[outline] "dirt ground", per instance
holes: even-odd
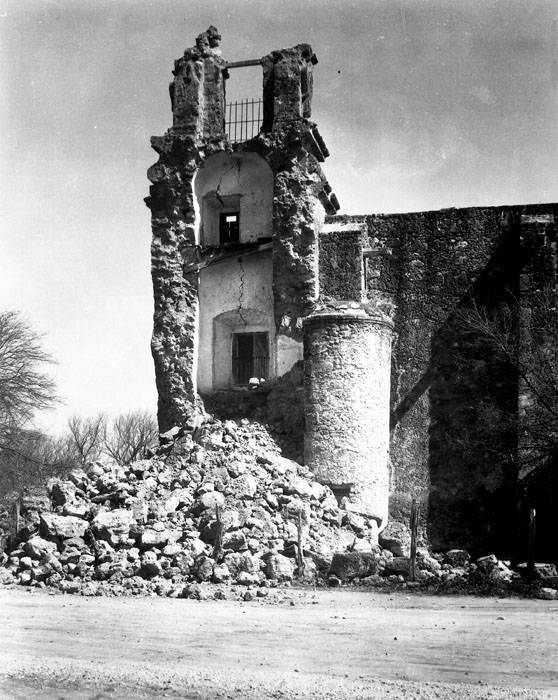
[[[0,588],[0,695],[4,698],[91,698],[185,698],[189,699],[324,698],[454,699],[473,698],[558,698],[558,603],[549,601],[432,596],[343,590],[309,591],[274,591],[272,602],[197,601],[154,598],[83,598]]]

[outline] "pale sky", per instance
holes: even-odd
[[[52,370],[65,404],[38,420],[45,429],[60,430],[69,415],[157,408],[150,344],[153,305],[150,272],[150,215],[142,200],[148,194],[147,168],[157,159],[149,144],[150,135],[162,135],[171,123],[168,89],[173,63],[211,23],[221,31],[223,56],[230,60],[260,57],[273,49],[309,42],[320,60],[315,70],[313,116],[332,154],[324,167],[344,213],[404,212],[439,208],[558,201],[558,46],[552,23],[558,15],[557,0],[237,0],[0,0],[0,34],[2,101],[0,126],[2,270],[0,277],[1,309],[19,309],[32,327],[45,334],[44,345],[59,362]],[[238,83],[230,93],[257,98],[261,86]]]

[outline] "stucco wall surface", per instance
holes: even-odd
[[[272,260],[271,249],[246,255],[236,255],[200,270],[199,279],[199,302],[200,306],[198,368],[198,390],[202,393],[231,386],[232,332],[269,332],[271,354],[270,361],[270,374],[274,374],[275,361],[272,283]]]
[[[221,152],[206,159],[197,172],[194,183],[198,208],[201,215],[197,217],[197,239],[202,246],[219,246],[219,212],[235,209],[234,197],[239,196],[240,224],[240,243],[255,241],[259,238],[271,238],[273,231],[272,223],[273,177],[272,170],[263,158],[254,153],[233,153]]]

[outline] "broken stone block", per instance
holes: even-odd
[[[293,561],[289,558],[277,553],[268,557],[266,568],[266,576],[270,579],[281,581],[290,581],[293,579],[295,566]]]
[[[424,549],[418,549],[417,552],[417,564],[420,569],[429,571],[433,573],[437,573],[441,570],[441,566],[440,562],[429,554],[428,550]]]
[[[64,481],[57,479],[52,479],[48,482],[47,487],[53,506],[60,506],[73,501],[76,495],[76,485],[70,481]]]
[[[373,555],[368,553],[354,552],[336,552],[333,556],[328,575],[337,577],[342,581],[350,580],[357,577],[364,577],[371,574],[376,573],[377,566],[376,561]]]
[[[303,498],[309,498],[313,496],[313,490],[308,482],[304,479],[298,476],[294,476],[289,482],[286,488],[286,492],[290,494],[294,494]]]
[[[55,543],[44,539],[39,536],[32,536],[23,546],[25,553],[32,558],[39,559],[48,554],[53,554],[57,552],[57,547]]]
[[[203,555],[198,557],[195,561],[194,566],[194,572],[196,576],[200,582],[208,581],[212,578],[215,562],[212,558]]]
[[[80,489],[84,489],[88,486],[89,479],[84,469],[80,468],[74,468],[69,472],[68,476],[68,480],[72,482],[74,485]]]
[[[410,556],[410,549],[411,537],[410,532],[407,526],[396,521],[389,521],[383,531],[379,533],[378,540],[381,547],[390,551],[397,557]]]
[[[226,533],[223,538],[222,545],[223,549],[227,550],[231,550],[234,552],[245,550],[247,547],[247,542],[244,533],[238,531],[234,531],[236,532]]]
[[[360,515],[351,511],[347,511],[343,516],[342,524],[347,525],[356,533],[362,533],[366,528],[366,522],[364,518]]]
[[[111,511],[102,511],[97,514],[92,522],[92,526],[99,538],[107,540],[112,545],[123,544],[127,542],[133,520],[133,512],[125,509],[116,509]]]
[[[408,576],[409,574],[410,561],[409,557],[401,556],[394,556],[390,561],[386,561],[384,571],[384,575],[395,575]]]
[[[151,578],[157,576],[161,574],[161,568],[160,564],[157,559],[157,555],[153,551],[148,551],[143,554],[141,561],[140,575],[146,578]]]
[[[163,555],[171,557],[180,553],[182,549],[181,545],[177,543],[172,543],[165,545],[162,551]]]
[[[540,599],[549,600],[558,600],[558,590],[552,588],[546,587],[541,587],[537,593],[537,597]]]
[[[371,542],[366,538],[358,537],[354,539],[353,551],[359,552],[372,553],[374,548]]]
[[[162,547],[168,543],[170,535],[169,531],[165,529],[161,530],[150,528],[144,530],[141,536],[141,543],[143,547]]]
[[[83,519],[87,519],[91,511],[91,507],[89,503],[80,499],[70,502],[68,502],[64,505],[63,512],[65,515],[78,517]]]
[[[255,478],[248,474],[243,474],[230,481],[230,488],[233,494],[238,498],[252,498],[255,496],[257,489],[257,482]]]
[[[48,538],[57,538],[66,539],[74,537],[82,537],[89,526],[89,522],[83,519],[72,516],[63,516],[52,513],[41,513],[40,518],[40,532],[43,537]]]
[[[214,583],[223,583],[230,580],[231,576],[230,572],[226,564],[216,564],[213,568],[213,574],[212,579]]]
[[[258,573],[249,573],[251,572],[240,571],[237,576],[235,580],[237,584],[247,586],[255,585],[259,584],[260,578]]]
[[[480,571],[484,573],[488,573],[494,569],[498,566],[498,558],[493,554],[482,556],[476,560],[476,564]]]
[[[97,543],[97,559],[99,563],[113,562],[115,558],[115,551],[111,545],[107,541],[103,540],[99,540]]]
[[[460,549],[452,549],[444,554],[444,562],[456,567],[461,567],[465,566],[469,563],[470,559],[470,555],[466,550]]]

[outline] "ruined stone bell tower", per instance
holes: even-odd
[[[255,385],[266,389],[304,358],[306,379],[306,461],[324,483],[330,484],[353,509],[376,517],[381,526],[387,520],[389,378],[391,326],[363,304],[363,274],[338,293],[339,309],[327,313],[329,291],[321,286],[320,236],[326,215],[335,214],[339,206],[320,166],[329,153],[311,115],[313,69],[318,60],[307,43],[275,51],[262,58],[228,63],[221,56],[218,31],[211,26],[175,64],[170,92],[174,123],[164,136],[151,139],[160,160],[147,171],[152,184],[147,202],[152,214],[152,271],[155,305],[152,347],[156,373],[160,430],[186,423],[207,398],[218,392],[237,396]],[[225,98],[229,72],[258,64],[262,70],[262,94],[255,111],[254,102],[236,104],[233,113]],[[342,311],[344,302],[353,305],[349,314]]]

